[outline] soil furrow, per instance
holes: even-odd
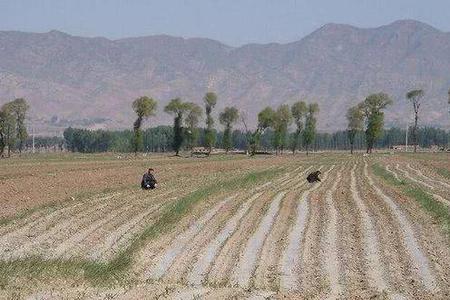
[[[423,191],[430,195],[436,200],[448,206],[450,206],[450,200],[447,199],[438,194],[430,192],[431,191],[425,190]],[[399,178],[397,173],[393,171],[390,172],[397,178]],[[415,181],[420,184],[422,183],[420,182],[419,182]],[[399,168],[396,170],[400,170]],[[399,179],[398,179],[399,181],[401,180]]]
[[[450,188],[450,184],[447,183],[443,181],[431,178],[423,174],[420,170],[416,169],[414,169],[410,164],[406,164],[407,168],[414,172],[422,178],[426,180],[435,184],[437,183],[437,184],[441,185],[446,188],[448,189]]]
[[[277,216],[280,206],[280,204],[286,193],[287,192],[279,192],[272,201],[266,214],[258,226],[255,232],[247,242],[246,247],[235,268],[230,279],[232,284],[246,289],[250,284],[250,280],[256,266],[256,262],[266,238],[271,229],[276,216]]]
[[[187,279],[188,283],[194,285],[200,285],[204,280],[209,270],[212,263],[223,245],[235,231],[240,223],[241,220],[247,213],[254,201],[261,196],[262,193],[258,193],[254,195],[244,203],[233,217],[229,219],[224,227],[216,237],[213,241],[212,240],[200,255],[195,264]]]
[[[69,256],[85,256],[95,251],[94,245],[99,244],[103,237],[101,236],[95,236],[94,244],[87,243],[89,238],[97,233],[101,233],[103,229],[118,222],[122,223],[124,218],[130,218],[142,209],[142,205],[136,202],[141,202],[138,194],[132,194],[120,199],[106,208],[105,210],[94,207],[91,213],[87,213],[79,214],[77,218],[67,218],[67,221],[57,225],[55,229],[45,234],[47,237],[52,237],[51,243],[46,241],[45,249],[54,249],[52,250],[46,250],[48,254],[56,250],[61,255],[60,251],[65,251],[70,248]],[[167,191],[145,199],[146,202],[150,202],[152,207],[158,205],[152,201],[174,192],[173,191]],[[43,235],[41,242],[45,240]],[[121,214],[116,214],[118,210]]]
[[[147,272],[146,277],[158,280],[163,276],[172,264],[176,257],[180,254],[191,239],[195,237],[208,222],[210,220],[214,217],[221,207],[231,200],[231,197],[229,197],[224,200],[220,202],[215,206],[211,209],[202,217],[174,240],[171,244],[169,248],[158,258],[154,266],[151,267]]]
[[[110,208],[107,206],[111,204],[107,202],[94,207],[88,206],[84,203],[80,203],[69,208],[74,209],[82,206],[82,210],[77,212],[69,209],[69,216],[61,214],[67,210],[60,209],[55,217],[48,220],[44,217],[38,220],[39,225],[35,224],[30,228],[22,229],[15,232],[11,239],[14,243],[16,250],[11,257],[22,257],[28,255],[30,250],[36,251],[39,250],[38,246],[50,239],[54,239],[61,232],[75,224],[84,224],[88,218],[92,218],[92,216],[96,216],[100,217],[103,213],[103,209],[114,209],[114,207]],[[112,197],[102,197],[103,200],[108,200]]]
[[[25,217],[26,218],[16,220],[4,227],[0,228],[0,238],[6,237],[20,233],[26,232],[32,229],[39,228],[37,227],[42,226],[43,223],[47,224],[52,222],[54,223],[58,222],[61,217],[69,215],[74,215],[78,214],[78,208],[86,204],[89,201],[82,201],[76,202],[70,201],[70,202],[58,207],[55,209],[49,212],[44,208],[37,211],[29,216]],[[101,197],[96,198],[91,204],[95,204],[115,197],[121,194],[119,193],[114,193],[109,195]],[[87,209],[90,207],[86,207],[82,209]]]
[[[298,198],[301,188],[303,191],[306,181],[302,178],[301,183],[292,185],[288,187],[288,193],[285,197],[273,227],[264,244],[255,274],[254,285],[256,289],[265,290],[277,291],[279,282],[278,261],[285,243],[290,223],[294,217],[296,199]]]
[[[210,290],[207,288],[190,288],[189,287],[179,290],[178,290],[168,296],[168,299],[178,300],[182,300],[199,299],[206,296]]]
[[[87,237],[80,246],[79,253],[92,259],[98,259],[103,261],[107,261],[125,245],[137,233],[147,225],[154,222],[157,218],[163,207],[179,197],[166,198],[169,195],[179,194],[184,194],[189,191],[180,192],[174,189],[146,199],[144,203],[135,203],[132,208],[128,210],[119,217],[113,219]]]
[[[295,221],[288,237],[288,243],[281,257],[280,266],[280,290],[285,291],[293,291],[298,290],[298,276],[296,270],[300,263],[301,257],[300,258],[304,231],[308,217],[308,202],[309,195],[321,185],[320,183],[314,185],[303,193],[299,202],[297,205],[297,211]],[[334,164],[324,175],[322,182],[326,181],[330,172],[334,167]]]
[[[54,258],[58,258],[64,256],[69,249],[79,247],[80,243],[85,239],[91,234],[102,226],[113,220],[117,217],[123,214],[132,209],[132,205],[124,205],[116,209],[111,213],[106,216],[99,219],[89,224],[87,228],[83,228],[82,230],[71,236],[66,240],[58,245],[54,250],[49,251],[48,256]],[[71,258],[74,254],[73,252],[71,253],[67,253],[69,255],[65,258]]]
[[[387,286],[388,293],[410,294],[414,289],[423,290],[423,286],[420,283],[420,278],[412,265],[409,255],[405,255],[408,251],[404,242],[404,237],[403,230],[388,204],[381,200],[377,193],[370,184],[368,179],[364,174],[364,160],[360,167],[356,171],[356,179],[357,187],[363,202],[368,209],[368,213],[372,219],[379,243],[379,251],[384,273],[383,273]],[[381,292],[369,285],[369,291],[377,295]]]
[[[259,224],[263,217],[263,213],[266,207],[274,195],[274,191],[268,190],[260,196],[258,200],[253,202],[250,209],[240,223],[235,231],[226,241],[220,250],[211,266],[210,271],[207,276],[207,283],[216,286],[223,286],[227,284],[230,276],[249,238],[253,233],[255,229],[255,224]]]
[[[54,210],[47,214],[39,211],[35,214],[17,222],[3,228],[1,233],[0,240],[1,241],[12,238],[12,237],[22,235],[26,233],[32,229],[34,230],[40,226],[44,226],[46,224],[52,223],[56,223],[61,216],[71,215],[75,215],[79,211],[75,210],[87,203],[84,202],[80,202],[76,203],[72,203],[69,205]],[[96,202],[110,199],[116,195],[110,195],[108,196],[98,198]],[[89,209],[89,207],[85,207],[84,209]]]
[[[105,237],[101,242],[95,245],[91,246],[91,250],[89,253],[88,257],[93,260],[107,260],[111,255],[107,254],[110,252],[114,253],[121,244],[125,244],[126,240],[127,240],[136,232],[135,228],[145,219],[149,216],[159,212],[163,204],[160,203],[145,210],[141,213],[130,219],[130,221],[123,223],[117,228],[112,232]]]
[[[388,172],[392,174],[396,180],[400,182],[401,181],[397,173],[390,169],[389,165],[386,165],[385,168]]]
[[[329,212],[326,208],[326,191],[329,191],[337,180],[337,176],[341,170],[341,166],[328,175],[329,180],[324,181],[322,185],[316,190],[311,193],[308,198],[308,212],[303,240],[303,246],[301,249],[300,262],[295,271],[298,274],[299,284],[298,288],[306,298],[325,297],[329,283],[326,273],[323,268],[324,254],[323,240],[324,240]]]
[[[273,197],[272,192],[266,192],[252,207],[247,214],[242,220],[238,227],[233,235],[229,237],[218,254],[210,269],[210,273],[208,274],[209,282],[215,285],[224,285],[228,280],[228,274],[232,273],[236,267],[236,263],[244,250],[244,247],[247,243],[250,237],[254,232],[255,228],[254,224],[259,224],[264,215],[259,212],[265,208],[267,202],[271,199],[268,197]],[[279,180],[274,182],[273,187],[273,191],[279,191],[283,190],[280,183],[286,182],[287,181],[296,184],[300,181],[304,180],[301,176],[311,167],[308,167],[298,174],[293,175],[293,179],[286,179],[290,176],[282,176]],[[284,177],[285,181],[281,181]]]
[[[178,230],[176,228],[159,239],[155,241],[149,246],[142,250],[137,263],[134,268],[136,273],[142,274],[143,280],[148,279],[148,272],[149,274],[148,266],[153,266],[158,257],[165,251],[168,249],[173,241],[180,236],[180,232],[184,231],[188,226],[194,222],[197,222],[198,218],[195,213],[180,221],[179,225],[177,225],[177,228],[182,228]],[[261,190],[265,189],[273,184],[275,184],[280,180],[280,176],[271,182],[267,182],[256,187],[252,188],[248,191],[246,191],[246,194],[253,194]],[[196,208],[197,212],[199,208]],[[199,250],[197,253],[201,252]],[[204,208],[200,208],[202,210]],[[211,224],[215,224],[215,222]]]
[[[337,221],[338,217],[337,212],[333,203],[337,198],[332,196],[336,191],[338,186],[341,181],[341,171],[339,171],[336,176],[336,180],[330,190],[327,191],[325,196],[326,206],[328,210],[329,217],[325,231],[322,249],[325,249],[324,254],[323,266],[322,267],[326,272],[330,289],[329,297],[333,299],[337,298],[341,294],[343,289],[340,282],[340,262],[338,257],[337,238],[338,238],[337,231]]]
[[[50,239],[54,239],[59,236],[64,229],[69,227],[73,225],[77,221],[83,220],[84,222],[88,217],[92,217],[93,212],[100,211],[108,205],[107,203],[104,203],[99,206],[85,212],[85,214],[80,214],[85,218],[76,218],[72,219],[69,217],[64,221],[55,225],[52,228],[50,224],[48,230],[41,232],[43,233],[38,234],[31,239],[26,242],[21,244],[15,253],[18,257],[30,255],[32,250],[34,252],[31,254],[37,254],[36,251],[37,250],[42,253],[41,248],[45,248],[47,251],[47,247],[43,245],[46,241]]]
[[[428,260],[423,253],[416,239],[412,226],[409,221],[394,201],[383,192],[374,182],[368,173],[367,166],[367,161],[364,164],[364,174],[370,185],[375,191],[379,198],[380,198],[388,205],[402,229],[403,237],[404,237],[403,241],[412,261],[414,268],[420,277],[425,288],[430,291],[437,290],[436,280],[430,269]]]
[[[365,267],[365,259],[366,255],[364,249],[363,230],[364,232],[362,221],[356,205],[353,200],[352,193],[350,188],[351,184],[351,172],[352,166],[358,162],[354,161],[343,171],[341,181],[337,188],[333,201],[333,205],[337,214],[336,234],[338,238],[336,240],[337,254],[341,273],[339,277],[339,281],[342,287],[341,297],[348,297],[351,295],[361,295],[361,291],[368,289],[368,285],[366,280],[367,274]],[[322,210],[328,210],[325,205]],[[325,293],[322,298],[327,296]],[[325,212],[321,213],[326,216]],[[326,255],[324,251],[322,254]]]
[[[397,170],[403,173],[404,176],[408,179],[418,184],[426,187],[430,189],[434,189],[434,187],[423,181],[418,179],[411,176],[407,170],[403,169],[400,168],[399,164],[397,164],[396,167]]]
[[[275,191],[288,193],[283,200],[277,216],[271,229],[266,237],[262,247],[260,256],[256,258],[257,262],[254,276],[252,276],[250,280],[255,288],[265,290],[278,290],[278,276],[278,258],[282,250],[282,244],[279,240],[284,240],[289,222],[289,216],[294,210],[295,197],[297,194],[296,190],[306,183],[305,175],[311,167],[308,167],[302,171],[291,176],[293,178],[282,185],[276,185],[274,188]]]
[[[235,200],[229,202],[221,208],[214,218],[209,221],[207,225],[188,243],[183,251],[175,260],[162,279],[167,282],[174,282],[183,284],[187,284],[188,282],[187,278],[198,255],[219,233],[231,216],[236,213],[245,197],[239,195]]]
[[[364,246],[366,270],[367,272],[369,285],[374,289],[379,292],[386,290],[388,286],[383,274],[383,265],[380,257],[379,242],[373,220],[368,211],[368,208],[362,200],[356,184],[355,170],[356,166],[355,164],[351,171],[351,180],[350,187],[352,194],[353,201],[355,202],[359,212],[362,224],[363,232],[363,242]]]

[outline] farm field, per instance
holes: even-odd
[[[371,156],[324,153],[306,156],[302,154],[248,158],[244,156],[215,156],[208,158],[182,158],[159,155],[142,156],[92,155],[36,156],[0,161],[0,299],[200,299],[275,299],[279,298],[308,299],[342,298],[383,299],[450,299],[450,156],[446,154],[375,154]],[[155,191],[142,191],[139,187],[140,178],[148,167],[153,167],[160,184]],[[304,179],[312,170],[322,170],[321,183],[310,184]]]

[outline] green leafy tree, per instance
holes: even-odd
[[[133,129],[134,133],[133,142],[132,144],[135,155],[137,155],[137,152],[143,150],[143,140],[141,127],[144,120],[149,117],[155,115],[156,108],[158,103],[153,99],[146,96],[144,96],[137,99],[132,103],[132,107],[136,114],[137,118],[133,125]]]
[[[223,146],[226,151],[227,154],[228,152],[232,146],[232,128],[233,124],[237,121],[239,117],[239,113],[236,107],[226,107],[223,112],[219,115],[219,120],[221,124],[225,127],[223,138]]]
[[[258,113],[258,129],[262,132],[268,128],[271,127],[273,127],[275,118],[275,112],[271,107],[267,107],[262,110],[262,111]]]
[[[279,106],[274,115],[273,126],[274,133],[273,144],[277,154],[280,152],[282,153],[286,144],[286,140],[288,132],[288,128],[292,121],[292,117],[290,109],[287,103]]]
[[[180,98],[173,99],[165,106],[164,111],[175,116],[174,121],[174,125],[173,129],[174,135],[173,144],[173,148],[176,153],[175,155],[177,156],[179,155],[179,151],[183,143],[184,138],[183,129],[183,115],[188,111],[190,107],[190,103],[186,103],[182,102]]]
[[[29,106],[26,101],[26,100],[22,98],[18,98],[10,102],[5,105],[6,109],[9,113],[9,114],[13,116],[15,120],[15,132],[18,143],[19,152],[21,153],[25,144],[26,138],[27,140],[28,135],[25,122],[26,116]]]
[[[307,112],[305,122],[305,128],[303,132],[303,140],[306,148],[307,154],[308,156],[310,146],[314,141],[316,134],[316,125],[317,121],[316,119],[316,115],[319,111],[319,107],[317,103],[312,103],[307,106]]]
[[[188,146],[188,147],[191,151],[193,147],[196,146],[199,137],[199,133],[198,124],[203,112],[201,107],[198,105],[194,103],[189,103],[189,108],[186,115],[185,120],[186,132],[186,138]]]
[[[210,154],[215,143],[216,133],[215,135],[214,126],[214,120],[211,114],[212,114],[212,110],[215,106],[217,102],[217,95],[213,92],[208,92],[204,97],[205,108],[206,118],[205,142],[205,147],[208,148],[208,154]]]
[[[7,156],[10,157],[11,153],[15,146],[17,136],[16,132],[17,126],[17,120],[14,115],[12,109],[12,102],[9,102],[2,106],[1,110],[0,128],[0,132],[2,139],[0,146],[0,154],[3,155],[5,146],[8,148],[8,152]]]
[[[367,153],[372,153],[372,151],[376,141],[380,138],[383,132],[384,120],[384,114],[383,109],[392,104],[392,101],[388,95],[384,93],[376,93],[368,96],[364,101],[362,105],[367,121],[366,135]]]
[[[0,110],[0,158],[3,157],[4,151],[7,145],[7,135],[8,117],[7,112],[3,110]]]
[[[306,103],[303,101],[299,101],[295,103],[294,103],[291,108],[291,112],[296,126],[296,130],[294,134],[293,133],[292,144],[291,143],[293,155],[294,154],[295,154],[296,149],[298,148],[300,141],[301,134],[303,129],[303,125],[305,114],[306,116],[307,108]]]
[[[414,116],[414,125],[412,129],[412,134],[414,146],[414,152],[418,151],[417,150],[417,129],[418,125],[419,111],[422,101],[424,95],[424,91],[420,89],[416,89],[418,90],[413,90],[409,91],[406,95],[406,98],[411,102],[413,106]]]
[[[266,130],[267,129],[273,126],[275,117],[275,112],[272,108],[268,107],[267,107],[262,110],[262,111],[258,113],[258,124],[256,130],[252,133],[248,135],[249,139],[250,153],[252,156],[255,155],[260,141],[261,136]]]
[[[363,130],[364,122],[364,113],[363,108],[361,104],[357,105],[349,108],[346,115],[347,121],[348,119],[348,124],[347,133],[350,144],[350,149],[352,155],[353,153],[354,146],[356,135]]]

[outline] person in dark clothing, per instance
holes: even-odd
[[[149,190],[147,189],[152,189],[156,188],[157,184],[157,181],[153,174],[153,171],[155,171],[151,168],[149,168],[148,172],[144,174],[142,179],[141,184],[142,189]]]
[[[319,176],[321,173],[320,171],[316,171],[311,173],[307,176],[307,181],[310,183],[316,182],[319,181],[319,182],[321,181],[319,177]]]

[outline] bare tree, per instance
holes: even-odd
[[[351,154],[353,154],[354,144],[355,138],[357,133],[363,130],[364,122],[364,115],[363,106],[360,104],[357,105],[349,108],[346,115],[348,122],[348,127],[347,132],[351,147]]]
[[[292,105],[291,110],[292,115],[297,128],[296,129],[292,142],[292,151],[294,155],[296,153],[295,152],[299,144],[299,140],[303,129],[303,119],[305,116],[307,112],[307,106],[305,102],[303,101],[298,101]]]
[[[412,131],[414,147],[414,152],[418,151],[417,150],[417,143],[418,145],[417,136],[417,129],[418,125],[419,111],[424,94],[424,91],[420,89],[416,90],[412,90],[406,94],[406,98],[413,104],[414,116],[414,125]]]

